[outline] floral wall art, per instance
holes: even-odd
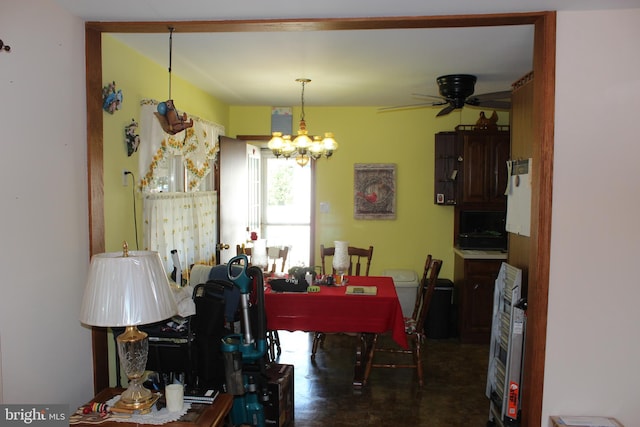
[[[354,164],[354,219],[396,219],[396,164]]]

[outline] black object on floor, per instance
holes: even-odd
[[[427,338],[438,339],[444,339],[449,338],[453,335],[452,330],[451,320],[452,304],[454,285],[452,281],[448,279],[438,279],[425,321],[425,331]]]

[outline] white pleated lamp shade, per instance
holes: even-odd
[[[130,251],[127,256],[117,252],[97,254],[92,257],[80,314],[80,321],[86,325],[106,327],[121,327],[154,323],[173,317],[177,312],[177,306],[158,252],[149,251]]]

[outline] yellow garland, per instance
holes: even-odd
[[[210,170],[209,162],[205,162],[202,167],[198,169],[193,161],[186,157],[186,155],[195,151],[198,149],[198,139],[194,128],[186,128],[184,139],[180,140],[171,135],[167,139],[163,139],[159,148],[154,156],[144,177],[140,182],[139,186],[141,191],[148,187],[153,180],[154,174],[160,163],[165,159],[166,153],[169,148],[185,156],[185,160],[186,170],[197,178],[189,181],[188,186],[189,190],[192,190],[200,184],[200,180],[206,176]],[[216,141],[213,147],[206,151],[206,156],[209,160],[217,155],[219,145]],[[205,142],[207,135],[206,129],[202,129]]]

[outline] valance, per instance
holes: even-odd
[[[157,110],[157,101],[144,98],[141,102],[139,163],[140,189],[144,192],[152,192],[161,187],[157,181],[162,177],[166,176],[171,167],[174,159],[179,159],[187,175],[186,191],[198,191],[201,182],[210,172],[211,160],[215,159],[219,150],[218,136],[224,135],[224,126],[189,115],[195,121],[193,126],[173,135],[167,134],[154,114]],[[177,188],[170,191],[182,191],[182,188]]]

